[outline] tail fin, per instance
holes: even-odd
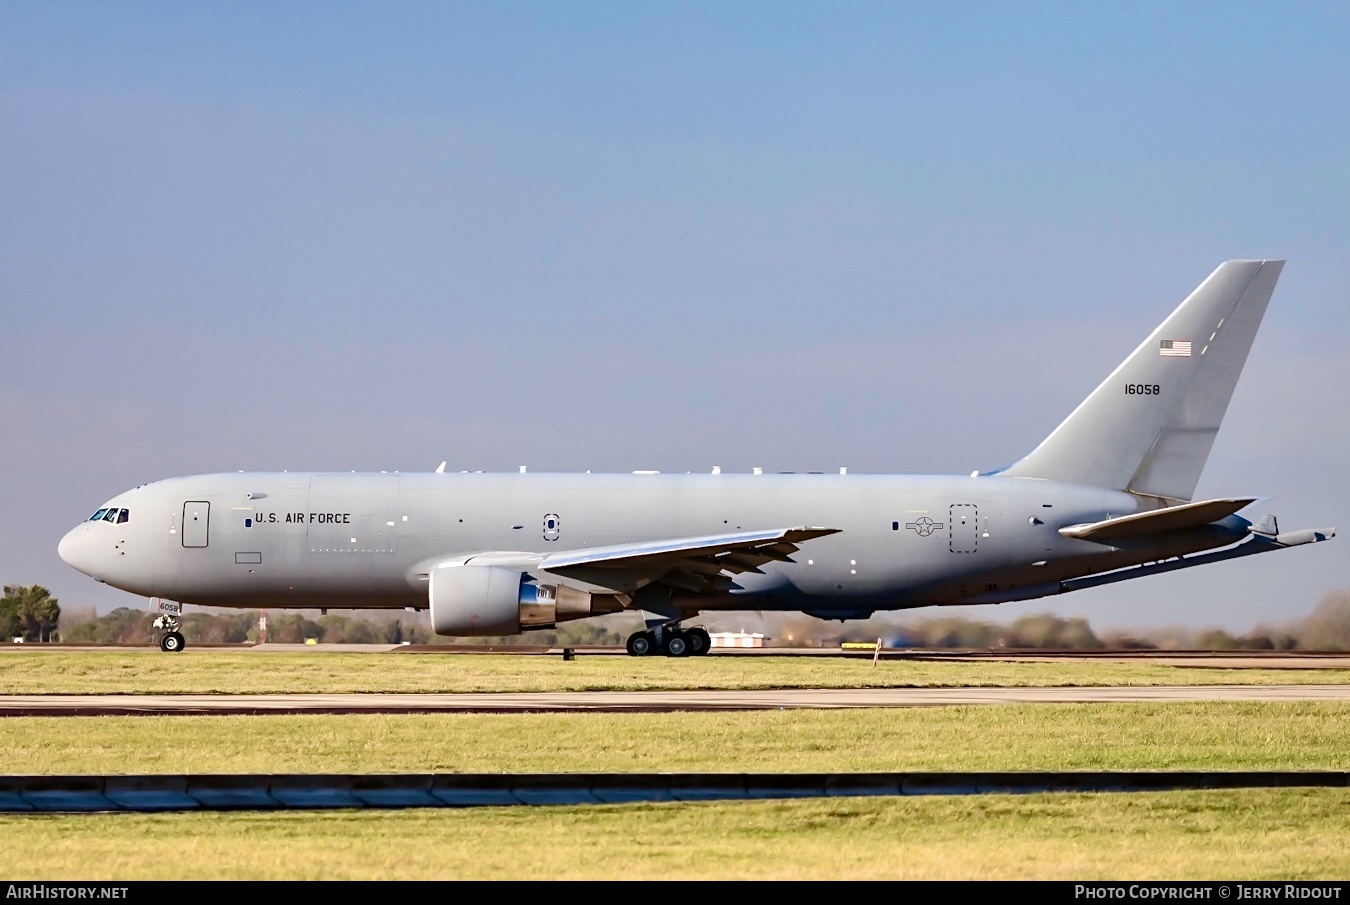
[[[1284,261],[1227,261],[1219,266],[1135,351],[1030,454],[1001,473],[1006,475],[1049,479],[1190,501],[1273,291]]]

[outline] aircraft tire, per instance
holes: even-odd
[[[159,644],[162,651],[172,653],[181,652],[185,646],[185,640],[180,632],[172,631],[164,634],[161,638]]]
[[[691,653],[689,639],[687,633],[676,631],[671,631],[666,634],[664,646],[666,657],[685,657]]]
[[[711,644],[711,640],[708,632],[703,627],[696,627],[689,630],[687,633],[690,648],[689,653],[694,656],[702,656],[708,654]]]
[[[652,653],[655,646],[653,633],[646,631],[634,632],[627,640],[626,647],[629,656],[646,656]]]

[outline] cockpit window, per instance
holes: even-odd
[[[120,509],[116,520],[118,524],[129,522],[129,509]]]
[[[115,508],[110,508],[104,516],[103,521],[115,522],[119,510]]]
[[[96,521],[102,519],[109,510],[105,508],[97,510],[90,518],[89,521]]]

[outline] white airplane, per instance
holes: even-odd
[[[1257,498],[1191,499],[1284,262],[1246,260],[1224,262],[1029,455],[1009,467],[964,477],[825,474],[495,474],[437,472],[421,474],[231,473],[172,478],[136,487],[111,499],[60,541],[58,554],[71,566],[106,584],[161,601],[161,649],[182,650],[178,605],[285,608],[429,608],[433,631],[446,636],[503,636],[606,613],[640,611],[647,627],[628,638],[629,654],[706,654],[709,634],[693,622],[700,613],[731,610],[796,611],[827,619],[865,618],[880,610],[1031,599],[1330,539],[1335,529],[1280,533],[1273,515],[1254,523],[1236,514]]]

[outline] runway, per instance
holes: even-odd
[[[1350,701],[1350,685],[1206,685],[1198,686],[1078,687],[1035,687],[629,691],[438,694],[434,693],[322,694],[0,695],[0,716],[37,716],[250,714],[645,712],[874,708],[898,708],[922,706],[1051,703],[1250,702]]]
[[[909,662],[1106,663],[1234,670],[1239,669],[1350,670],[1350,652],[1237,650],[1233,651],[1131,649],[1075,650],[1001,649],[942,649],[882,648],[878,654],[871,648],[717,648],[708,653],[716,658],[791,658],[905,661]],[[563,648],[539,645],[409,644],[293,644],[289,643],[231,644],[196,642],[176,656],[200,657],[227,654],[274,655],[385,655],[504,655],[526,657],[628,657],[623,647],[580,646]],[[0,655],[112,653],[164,656],[157,646],[148,644],[58,644],[0,644]]]
[[[0,775],[0,812],[33,813],[208,811],[327,809],[387,809],[533,805],[579,805],[843,797],[1122,792],[1280,788],[1345,788],[1350,775],[1344,771],[1143,771],[1027,772],[805,773],[338,774]]]

